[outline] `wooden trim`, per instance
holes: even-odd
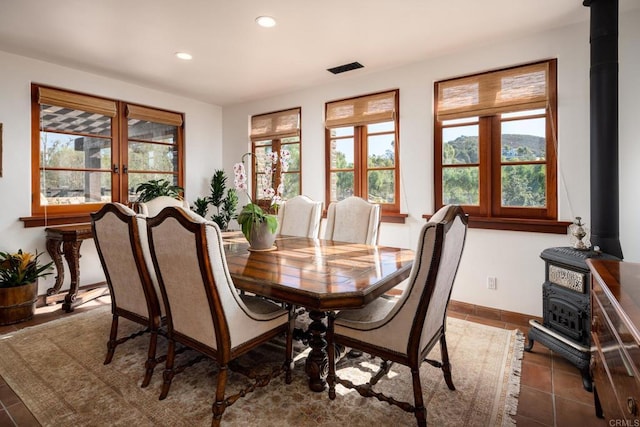
[[[469,215],[469,228],[488,229],[514,231],[537,232],[555,234],[566,234],[568,226],[573,223],[570,221],[564,221],[537,219],[511,218],[484,217]],[[429,220],[433,214],[423,214],[422,218]]]
[[[490,320],[502,321],[524,327],[528,327],[529,321],[530,319],[536,320],[542,323],[542,318],[538,316],[529,315],[521,313],[498,309],[488,307],[454,300],[450,300],[447,311],[459,314],[480,317]]]
[[[23,222],[25,228],[62,225],[86,223],[90,222],[90,211],[85,213],[58,215],[20,217],[19,220]]]

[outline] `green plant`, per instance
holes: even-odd
[[[139,194],[135,202],[141,203],[146,202],[160,196],[167,196],[179,199],[182,198],[180,194],[184,189],[178,185],[174,185],[166,179],[161,179],[157,180],[150,180],[144,183],[141,183],[134,191]]]
[[[251,232],[255,224],[266,223],[270,232],[275,234],[278,224],[276,215],[266,213],[265,211],[256,204],[252,203],[249,203],[244,206],[237,218],[237,222],[241,225],[242,232],[247,240],[250,240]]]
[[[202,197],[198,197],[194,202],[194,204],[191,208],[193,211],[202,217],[206,217],[208,210],[209,202],[209,198]]]
[[[213,205],[216,209],[216,211],[212,216],[212,220],[217,223],[221,230],[226,230],[230,221],[234,216],[238,205],[238,197],[236,192],[233,188],[226,190],[227,175],[223,170],[215,170],[210,183],[210,188],[211,194],[209,198],[209,204]]]
[[[52,270],[52,262],[42,265],[37,261],[41,254],[36,251],[35,255],[31,253],[20,250],[12,254],[5,252],[0,252],[0,288],[4,288],[15,287],[35,282],[38,278],[51,274],[48,270]]]

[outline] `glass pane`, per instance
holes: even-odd
[[[527,116],[539,115],[543,115],[547,113],[546,112],[545,109],[538,109],[534,110],[530,110],[507,113],[500,114],[503,119],[508,118],[513,118]]]
[[[330,135],[332,138],[336,137],[353,136],[354,134],[354,127],[352,126],[347,126],[349,127],[331,128],[330,131]]]
[[[44,205],[65,205],[90,203],[111,202],[111,172],[69,171],[56,171],[48,170],[46,171],[41,171],[40,179],[41,187],[41,203]]]
[[[111,136],[111,117],[106,116],[99,114],[61,107],[45,105],[41,105],[41,128],[49,130],[98,135],[107,136]]]
[[[270,145],[264,146],[256,147],[254,153],[255,157],[254,164],[256,168],[255,172],[263,173],[270,170],[272,165],[272,161],[268,156],[272,151],[272,146]]]
[[[395,175],[393,170],[374,170],[368,172],[368,200],[373,203],[390,204],[395,203]]]
[[[394,149],[395,145],[395,134],[389,134],[385,135],[368,136],[368,167],[393,167],[395,164],[395,153]]]
[[[474,122],[478,122],[479,117],[475,116],[474,117],[470,117],[457,119],[445,120],[442,123],[443,126],[447,126],[454,125],[469,123]]]
[[[128,135],[130,139],[141,139],[151,141],[175,144],[177,140],[177,133],[178,129],[176,126],[172,125],[143,121],[135,119],[128,119]]]
[[[372,133],[387,132],[393,132],[395,127],[395,123],[394,121],[391,121],[387,122],[371,124],[367,125],[367,131],[370,135]]]
[[[468,126],[464,126],[445,128],[442,129],[443,137],[442,163],[446,165],[451,164],[479,164],[478,145],[479,125],[472,125]]]
[[[354,138],[347,138],[349,139],[333,140],[331,142],[331,162],[330,169],[348,169],[354,167]]]
[[[290,151],[290,155],[288,163],[288,171],[300,171],[300,143],[296,143],[292,144],[282,145],[281,149]]]
[[[138,171],[142,170],[153,171],[161,171],[170,172],[177,171],[178,167],[178,154],[176,145],[164,145],[148,143],[142,143],[129,141],[128,160],[128,167],[129,171]]]
[[[502,161],[513,162],[521,161],[546,160],[546,118],[535,118],[537,119],[513,120],[515,121],[502,122],[501,149],[501,153]]]
[[[443,204],[457,204],[479,206],[479,167],[450,167],[448,168],[443,168]]]
[[[178,185],[178,177],[174,175],[170,174],[160,173],[127,173],[128,183],[128,193],[129,201],[132,202],[136,200],[138,196],[134,190],[142,183],[152,180],[159,180],[163,179],[169,181],[174,185]]]
[[[300,173],[288,173],[283,175],[284,187],[284,194],[283,196],[285,200],[290,199],[300,194]]]
[[[330,175],[330,195],[331,201],[337,201],[342,200],[353,195],[354,193],[353,189],[354,187],[354,172],[332,172]]]
[[[272,145],[272,140],[266,140],[262,141],[255,141],[253,142],[255,146]]]
[[[111,169],[111,139],[92,137],[86,137],[54,133],[46,132],[41,132],[41,153],[42,158],[41,162],[43,167],[70,168],[74,168]]]
[[[501,174],[502,196],[502,206],[509,207],[546,207],[546,169],[545,165],[537,164],[532,165],[511,165],[503,166]]]

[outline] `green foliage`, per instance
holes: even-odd
[[[36,251],[35,255],[28,252],[24,253],[20,249],[17,253],[11,254],[4,252],[0,252],[0,288],[15,287],[35,282],[38,278],[51,274],[48,270],[52,270],[52,262],[42,265],[39,264],[38,259],[41,254]]]
[[[215,170],[210,182],[210,195],[207,197],[199,197],[194,202],[193,210],[202,217],[206,217],[210,205],[216,208],[212,214],[210,219],[217,224],[221,230],[226,230],[231,219],[234,218],[238,203],[238,196],[235,189],[226,189],[227,176],[224,170]]]
[[[160,196],[167,196],[180,199],[180,193],[183,192],[183,188],[172,183],[165,179],[161,179],[157,180],[150,180],[144,183],[141,183],[134,191],[139,194],[135,202],[146,202]]]
[[[271,233],[275,233],[277,229],[277,217],[274,215],[266,213],[257,204],[249,203],[244,206],[237,218],[237,222],[241,225],[242,232],[248,241],[250,239],[251,231],[255,223],[256,224],[266,222],[269,230]]]
[[[199,197],[194,201],[194,205],[192,208],[193,211],[199,215],[203,217],[206,217],[208,209],[209,202],[209,198]]]

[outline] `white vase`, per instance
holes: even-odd
[[[255,250],[266,250],[271,249],[274,245],[276,234],[271,232],[266,221],[261,223],[254,223],[250,233],[250,237],[249,241],[250,249]]]

